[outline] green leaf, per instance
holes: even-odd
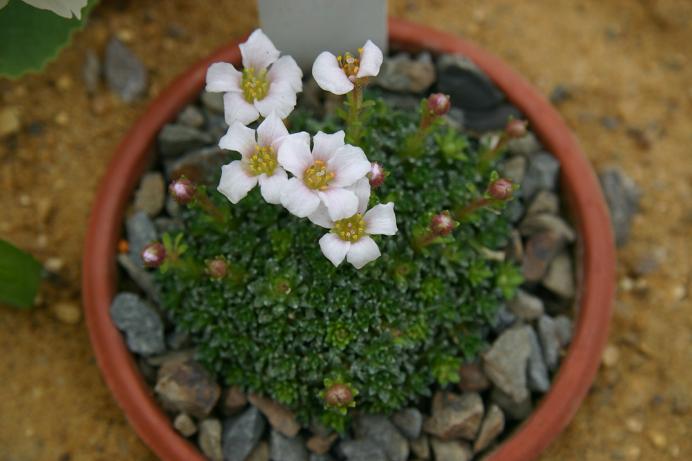
[[[29,254],[15,247],[4,240],[0,240],[0,303],[5,303],[20,308],[28,308],[32,306],[40,284],[42,265]]]
[[[8,5],[0,10],[0,76],[6,76],[16,78],[27,72],[34,71],[40,71],[48,62],[56,57],[61,49],[68,43],[73,33],[84,25],[89,13],[99,0],[90,0],[83,9],[81,21],[75,18],[67,19],[57,15],[51,11],[35,8],[19,0],[10,0]]]

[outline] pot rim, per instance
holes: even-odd
[[[615,252],[609,215],[598,182],[588,161],[561,116],[539,92],[501,60],[472,43],[450,34],[400,19],[389,18],[389,39],[393,45],[407,49],[460,54],[468,58],[487,74],[528,119],[533,130],[546,147],[561,162],[561,185],[570,204],[581,241],[581,284],[576,328],[569,348],[549,391],[530,415],[513,434],[484,459],[488,461],[527,461],[535,458],[550,444],[572,419],[594,379],[607,338],[615,290]],[[207,67],[218,60],[239,64],[241,59],[238,45],[245,37],[241,37],[194,64],[157,96],[119,144],[102,180],[92,207],[84,248],[82,275],[82,294],[87,326],[95,355],[105,381],[140,438],[162,459],[172,461],[205,460],[194,445],[176,432],[171,422],[152,395],[122,337],[110,318],[109,307],[115,293],[117,273],[115,258],[125,210],[136,184],[149,163],[157,132],[202,91]]]

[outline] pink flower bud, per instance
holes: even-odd
[[[451,102],[449,96],[441,93],[433,93],[428,97],[427,102],[428,107],[432,113],[438,116],[442,116],[448,113],[451,107]]]
[[[353,393],[347,384],[336,383],[327,389],[324,395],[324,399],[327,404],[332,407],[345,407],[350,405],[353,400]]]
[[[507,124],[505,128],[505,132],[508,137],[513,138],[521,138],[527,134],[527,130],[528,122],[524,120],[516,119],[510,119]]]
[[[216,279],[220,279],[226,277],[228,270],[228,263],[222,257],[218,257],[208,261],[206,265],[207,272],[209,276]]]
[[[430,226],[431,231],[436,235],[440,236],[444,236],[448,235],[453,231],[456,226],[456,223],[448,211],[444,211],[437,214],[432,218]]]
[[[489,185],[488,190],[488,194],[494,199],[503,201],[511,198],[514,190],[514,186],[511,180],[503,178],[501,178],[494,181]]]
[[[369,175],[369,179],[371,187],[376,188],[382,185],[386,177],[386,173],[382,165],[374,161],[371,165],[371,169]]]
[[[169,186],[169,192],[176,202],[182,204],[186,204],[190,202],[194,199],[196,188],[194,184],[190,180],[185,177],[181,177],[172,181]]]
[[[162,265],[165,260],[166,256],[166,251],[163,245],[159,242],[152,242],[144,247],[141,253],[141,258],[145,267],[152,268],[157,268]]]

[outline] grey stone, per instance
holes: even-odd
[[[85,88],[89,94],[95,94],[98,90],[102,71],[100,59],[94,50],[88,49],[85,54],[84,61],[82,68],[82,77]]]
[[[446,121],[452,127],[458,130],[464,129],[465,125],[465,116],[464,112],[461,108],[455,107],[451,107],[448,113],[444,116]]]
[[[354,422],[354,431],[358,439],[370,439],[382,448],[390,461],[403,461],[407,460],[409,453],[409,447],[406,438],[402,436],[391,421],[382,415],[367,415],[363,414],[358,416]]]
[[[555,191],[560,167],[558,160],[550,154],[546,152],[541,152],[530,157],[529,162],[525,177],[521,185],[521,194],[526,199],[530,199],[540,190],[548,190]]]
[[[158,288],[154,280],[153,272],[149,272],[142,267],[141,263],[135,263],[130,255],[126,254],[118,254],[117,259],[120,266],[124,268],[128,275],[135,283],[138,287],[142,289],[147,296],[154,302],[158,302],[160,298]]]
[[[221,174],[221,166],[231,162],[234,156],[228,151],[223,150],[217,147],[207,147],[201,149],[192,151],[173,161],[165,165],[166,172],[169,179],[177,178],[184,175],[194,183],[210,185],[216,186],[217,181]]]
[[[519,289],[514,299],[508,302],[508,306],[511,312],[515,314],[518,317],[524,320],[530,321],[538,318],[544,314],[544,305],[541,299],[523,290]]]
[[[420,107],[421,102],[421,98],[413,96],[409,94],[403,94],[395,93],[387,91],[382,91],[382,97],[387,104],[397,109],[408,111],[417,111]]]
[[[222,441],[223,460],[227,461],[244,461],[258,443],[264,431],[266,425],[266,421],[260,412],[254,407],[250,406],[246,411],[239,415],[228,419],[224,423]]]
[[[502,162],[499,169],[502,174],[502,176],[509,179],[516,184],[521,184],[525,175],[526,165],[527,161],[525,157],[519,156],[512,156]]]
[[[559,198],[555,193],[546,190],[542,190],[537,193],[529,206],[528,206],[526,214],[531,215],[546,213],[547,214],[559,214]]]
[[[228,130],[228,125],[225,120],[224,116],[211,113],[207,113],[207,121],[206,132],[210,135],[213,140],[219,140],[222,136],[226,134]]]
[[[542,232],[549,231],[557,234],[568,242],[573,242],[576,238],[575,231],[560,217],[553,214],[541,213],[526,216],[522,221],[519,227],[520,233],[524,236],[531,236],[537,233]]]
[[[309,459],[309,461],[334,461],[334,459],[331,455],[327,454],[321,454],[311,453]]]
[[[557,84],[552,90],[549,97],[551,102],[557,105],[572,98],[572,90],[567,86],[563,84]]]
[[[421,412],[416,408],[405,408],[393,414],[391,419],[394,424],[401,432],[404,436],[411,440],[419,437],[421,432],[423,419]]]
[[[180,112],[177,118],[177,122],[178,124],[194,128],[200,128],[204,125],[205,119],[204,115],[201,110],[197,107],[193,105],[188,105]]]
[[[460,382],[459,380],[458,387],[464,392],[479,392],[487,389],[491,385],[480,364],[476,363],[466,363],[461,365],[459,372]]]
[[[538,321],[537,328],[539,337],[542,347],[545,361],[548,367],[551,371],[556,369],[559,362],[560,340],[556,323],[551,317],[544,315]]]
[[[221,440],[222,438],[222,426],[219,420],[210,418],[202,421],[199,426],[198,444],[203,454],[212,461],[222,461],[223,457]]]
[[[529,326],[521,326],[507,330],[497,338],[490,349],[483,354],[484,371],[491,381],[499,388],[509,395],[516,401],[524,400],[529,395],[526,376],[527,364],[531,349]]]
[[[164,205],[165,195],[165,185],[163,175],[159,172],[149,172],[144,175],[141,180],[138,188],[135,193],[134,202],[135,209],[146,212],[150,217],[154,217],[162,211]]]
[[[129,250],[129,255],[134,264],[139,267],[143,267],[141,257],[141,253],[146,245],[157,240],[158,236],[153,222],[145,212],[139,211],[127,218],[126,223],[126,228]]]
[[[423,433],[417,439],[410,441],[410,448],[412,453],[416,458],[413,459],[426,460],[430,460],[430,448],[429,437]]]
[[[528,132],[526,135],[520,138],[515,138],[510,140],[507,145],[508,152],[513,155],[518,155],[526,157],[529,157],[541,150],[542,146],[536,137],[532,132]]]
[[[525,209],[521,200],[512,200],[508,202],[503,213],[511,223],[515,224],[521,220],[525,213]]]
[[[505,100],[505,96],[493,83],[476,65],[466,58],[458,55],[442,55],[437,61],[438,81],[438,91],[450,95],[453,105],[460,107],[466,111],[468,109],[477,111],[495,108]]]
[[[474,452],[476,453],[481,451],[488,447],[497,436],[501,434],[504,429],[505,421],[504,414],[500,408],[496,405],[491,405],[484,419],[473,447]]]
[[[115,37],[112,37],[107,44],[105,56],[104,72],[109,88],[118,95],[124,102],[132,102],[142,96],[143,96],[147,88],[148,80],[147,70],[139,59],[128,47]]]
[[[552,231],[543,231],[531,235],[527,240],[522,261],[522,274],[526,281],[531,282],[536,282],[542,279],[550,264],[565,244],[564,237],[557,233]]]
[[[204,107],[210,111],[219,114],[224,114],[223,93],[214,92],[210,92],[204,91],[201,95],[200,99]]]
[[[503,103],[498,106],[490,109],[480,110],[464,109],[465,121],[465,127],[473,131],[482,132],[502,130],[510,119],[520,119],[524,118],[520,111],[514,106],[508,103]]]
[[[533,409],[530,396],[527,393],[527,397],[517,403],[512,397],[503,392],[498,388],[494,388],[491,392],[490,400],[501,408],[504,412],[506,416],[514,420],[524,420],[529,416]]]
[[[599,173],[599,179],[610,211],[611,221],[614,229],[615,241],[618,246],[623,245],[628,241],[632,218],[638,211],[641,192],[633,180],[629,177],[618,167],[613,167],[605,169]]]
[[[189,126],[175,123],[169,123],[162,128],[158,136],[159,152],[166,157],[173,157],[178,156],[185,152],[199,148],[206,145],[211,144],[213,140],[209,134]]]
[[[533,328],[529,328],[531,347],[528,363],[527,375],[528,379],[528,386],[530,390],[544,393],[548,391],[551,385],[545,361],[544,362],[543,352],[537,336]]]
[[[572,259],[567,251],[561,251],[551,263],[545,275],[542,280],[542,284],[549,290],[564,299],[572,299],[575,295],[576,289],[574,272]]]
[[[424,93],[434,82],[436,77],[434,64],[429,53],[423,52],[415,59],[405,53],[400,53],[390,58],[384,60],[379,73],[375,81],[376,85],[391,91],[411,93]]]
[[[154,389],[156,394],[165,408],[186,413],[199,419],[206,417],[212,411],[220,396],[221,390],[215,379],[207,371],[202,365],[192,359],[185,360],[170,360],[163,363],[158,373],[157,382]]]
[[[438,391],[433,398],[431,415],[424,423],[423,427],[426,432],[444,440],[459,438],[470,440],[474,439],[481,422],[484,410],[482,398],[476,393],[465,393],[460,396],[450,392]]]
[[[505,330],[509,328],[516,323],[517,317],[507,306],[503,304],[499,308],[492,326],[493,331],[498,334]]]
[[[181,206],[173,197],[169,195],[165,201],[165,209],[167,214],[174,219],[179,218],[181,210]]]
[[[151,355],[160,353],[165,350],[163,324],[157,312],[137,295],[133,293],[122,292],[116,295],[110,307],[110,315],[117,328],[124,332],[128,348],[133,352],[143,355]]]
[[[473,455],[472,451],[467,444],[457,440],[444,441],[433,437],[430,441],[432,448],[432,452],[434,453],[435,461],[470,461]]]
[[[270,457],[272,461],[308,461],[308,452],[302,439],[300,436],[292,437],[287,437],[279,432],[272,429],[270,436]]]
[[[183,224],[180,220],[163,216],[160,216],[154,219],[154,224],[158,234],[162,235],[165,233],[174,234],[183,230]]]
[[[557,336],[560,343],[561,347],[565,347],[569,345],[571,341],[573,333],[573,325],[572,320],[562,314],[554,318]]]
[[[343,440],[337,447],[337,451],[349,461],[389,461],[382,447],[380,447],[377,443],[370,439],[360,439],[356,440]]]
[[[189,437],[193,435],[197,432],[197,428],[194,422],[190,416],[185,413],[179,413],[174,419],[173,424],[174,428],[181,434],[186,437]]]

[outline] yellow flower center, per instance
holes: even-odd
[[[335,177],[335,173],[328,171],[326,163],[321,160],[316,160],[313,164],[304,171],[303,181],[306,186],[311,189],[317,189],[322,190],[326,189],[330,181]]]
[[[342,69],[348,78],[353,82],[357,78],[357,74],[360,68],[360,59],[355,57],[351,53],[347,52],[343,55],[339,55],[337,58],[339,65]],[[359,54],[362,54],[363,48],[358,48]]]
[[[351,217],[337,221],[336,222],[332,230],[342,240],[352,242],[358,241],[365,233],[365,223],[362,215],[359,213]]]
[[[269,82],[267,78],[267,70],[263,69],[258,72],[256,72],[254,68],[245,68],[242,72],[241,87],[245,100],[251,103],[257,100],[261,100],[265,98],[268,92],[269,86]]]
[[[252,154],[249,159],[249,169],[252,174],[256,176],[263,174],[270,176],[273,174],[277,166],[277,156],[275,150],[270,146],[265,146],[255,145],[255,153]]]

